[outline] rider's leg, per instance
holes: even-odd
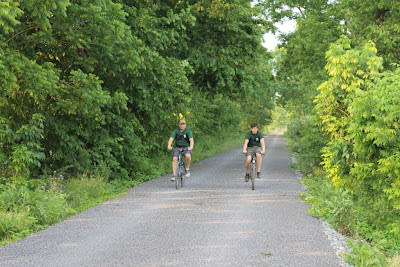
[[[246,161],[246,165],[245,163],[246,169],[246,174],[249,174],[249,169],[251,160],[251,156],[247,156]]]
[[[185,169],[186,175],[185,175],[188,179],[191,176],[190,171],[191,155],[190,153],[186,153],[185,155],[186,163],[186,171]]]
[[[173,176],[177,176],[176,175],[177,161],[178,157],[173,157],[172,164]]]
[[[190,153],[186,153],[185,155],[186,161],[186,169],[189,170],[190,169],[191,157]]]
[[[256,153],[257,159],[257,172],[260,172],[262,163],[262,157],[260,153]]]

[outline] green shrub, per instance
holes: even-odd
[[[358,219],[357,216],[357,211],[355,208],[355,204],[350,194],[344,190],[333,186],[329,178],[325,176],[309,176],[302,182],[307,185],[307,191],[301,194],[311,206],[309,212],[317,217],[321,217],[326,220],[342,233],[348,236],[354,234],[355,224]]]
[[[368,201],[364,198],[356,198],[347,191],[332,185],[331,180],[317,171],[316,174],[308,176],[301,181],[307,186],[307,190],[301,194],[310,205],[310,213],[327,221],[342,233],[348,236],[356,236],[361,238],[376,250],[389,256],[398,254],[400,246],[399,224],[395,222],[400,221],[400,216],[389,207],[384,199],[377,199]],[[352,253],[352,258],[363,257],[362,253],[365,253],[366,247],[354,246]]]
[[[17,211],[21,209],[22,207],[26,206],[29,201],[30,196],[30,192],[28,188],[25,186],[21,186],[14,183],[9,183],[4,186],[3,185],[2,191],[0,195],[0,211]]]
[[[70,207],[74,209],[83,210],[93,205],[93,202],[97,203],[107,198],[112,196],[112,186],[104,181],[104,179],[97,177],[89,177],[84,175],[79,179],[72,179],[66,184],[65,189],[66,195],[66,199]]]
[[[305,118],[292,120],[288,126],[285,136],[287,137],[289,146],[291,151],[295,154],[298,161],[300,171],[305,174],[312,173],[313,169],[319,166],[321,161],[321,150],[325,143],[326,139],[323,135],[314,118],[310,116]]]
[[[378,246],[370,246],[367,242],[357,241],[348,241],[349,246],[352,250],[352,253],[346,255],[346,261],[351,264],[355,266],[360,266],[364,267],[369,266],[386,266],[387,264],[385,255],[381,251]]]
[[[9,239],[16,235],[19,236],[23,236],[29,233],[36,223],[37,219],[29,215],[29,211],[13,212],[8,212],[0,211],[0,245],[2,240]]]
[[[72,210],[68,209],[66,200],[65,199],[65,195],[52,191],[43,191],[39,189],[30,192],[29,201],[26,203],[30,210],[30,214],[38,220],[38,224],[45,226],[55,223],[64,218],[73,212]]]
[[[73,213],[73,211],[67,207],[65,195],[55,191],[49,190],[46,191],[44,187],[31,190],[24,183],[20,184],[13,182],[15,183],[9,183],[3,186],[0,196],[0,213],[8,215],[1,219],[1,232],[0,239],[6,239],[12,236],[24,236],[29,233],[59,221],[61,219]]]

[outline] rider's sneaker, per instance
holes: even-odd
[[[172,176],[170,180],[171,182],[175,182],[176,178],[176,176]]]
[[[190,170],[186,169],[186,175],[185,173],[186,178],[190,178]]]
[[[261,177],[260,176],[260,172],[257,172],[257,178],[260,179]]]
[[[245,182],[248,182],[250,178],[250,177],[249,173],[246,173],[245,178]]]

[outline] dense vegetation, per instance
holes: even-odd
[[[167,139],[180,117],[184,117],[194,133],[196,142],[195,159],[204,158],[206,151],[216,151],[214,146],[236,140],[238,132],[254,120],[265,126],[270,120],[273,103],[272,72],[268,63],[271,57],[261,45],[262,36],[269,25],[262,19],[261,8],[251,6],[250,0],[216,1],[206,0],[196,1],[64,0],[22,1],[6,0],[0,3],[0,240],[21,236],[87,207],[93,201],[113,196],[125,188],[150,177],[170,171],[169,154],[166,150]]]
[[[299,160],[299,167],[307,176],[305,183],[309,186],[304,198],[311,204],[311,213],[326,219],[343,233],[356,239],[351,244],[354,253],[348,256],[348,261],[357,266],[385,266],[389,258],[393,266],[400,264],[398,256],[400,252],[400,70],[400,2],[392,0],[368,1],[347,0],[337,1],[304,1],[298,0],[276,1],[258,1],[265,9],[265,15],[276,21],[289,18],[297,21],[296,32],[282,36],[282,44],[276,53],[277,77],[281,102],[289,112],[291,121],[287,133],[291,149],[295,152]]]

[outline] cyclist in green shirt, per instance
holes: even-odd
[[[245,180],[246,182],[250,179],[249,170],[251,158],[252,153],[256,152],[257,162],[257,178],[260,178],[260,173],[262,161],[262,159],[261,155],[265,154],[265,144],[264,137],[262,133],[258,131],[258,124],[256,123],[252,123],[251,126],[251,131],[246,134],[243,146],[243,153],[246,154],[246,165],[245,163],[246,169]]]
[[[186,120],[179,120],[179,127],[172,132],[168,142],[168,150],[173,150],[173,156],[172,165],[173,175],[170,181],[175,181],[176,177],[176,173],[177,161],[179,153],[179,149],[184,149],[184,153],[186,161],[186,177],[189,178],[190,176],[190,166],[192,151],[194,144],[194,140],[192,132],[189,128],[186,128]],[[172,144],[175,139],[175,148],[172,147]]]

